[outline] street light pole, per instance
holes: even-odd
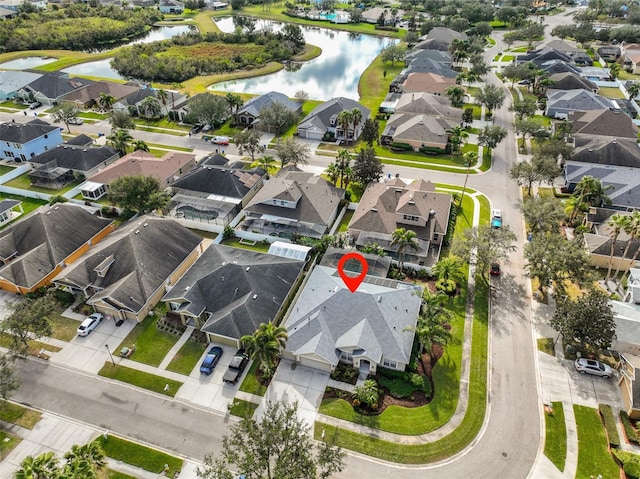
[[[113,363],[114,367],[116,365],[114,359],[110,350],[108,344],[105,344],[105,346],[106,348],[112,363]]]

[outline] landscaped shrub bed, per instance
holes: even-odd
[[[620,411],[620,417],[628,440],[633,443],[640,445],[640,438],[628,415],[625,411]]]
[[[609,444],[611,448],[619,448],[620,444],[620,440],[619,435],[617,430],[615,417],[611,406],[604,404],[599,404],[599,411],[605,427],[607,433]]]
[[[343,363],[338,363],[335,369],[331,374],[330,378],[334,380],[354,385],[356,384],[359,373],[359,371],[351,365]]]
[[[628,479],[640,479],[640,455],[618,449],[614,449],[612,452],[615,459],[622,463],[624,472]]]
[[[384,388],[384,392],[397,399],[403,399],[407,398],[413,400],[416,392],[420,392],[424,393],[426,397],[431,397],[431,386],[430,382],[427,378],[416,373],[402,372],[383,368],[379,368],[376,379],[379,385]]]

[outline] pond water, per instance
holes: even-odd
[[[360,77],[381,50],[396,40],[360,34],[354,34],[315,27],[301,26],[306,42],[322,48],[322,55],[308,62],[299,63],[275,73],[259,77],[224,82],[212,85],[209,89],[241,93],[263,94],[272,91],[278,91],[292,98],[298,90],[303,90],[308,93],[311,99],[320,100],[327,100],[335,97],[342,96],[357,100],[359,96],[357,88]],[[224,32],[232,32],[234,28],[232,17],[225,17],[216,21],[217,26]],[[260,20],[256,22],[257,29],[269,28],[276,31],[283,27],[283,23]]]
[[[26,57],[0,63],[0,68],[5,68],[10,69],[21,70],[34,68],[45,64],[50,63],[56,60],[55,58],[35,57]]]
[[[83,63],[63,69],[62,71],[75,75],[86,76],[92,76],[109,79],[126,79],[111,67],[110,63],[111,59],[107,58],[102,60]]]
[[[143,43],[149,43],[169,39],[173,37],[189,31],[196,28],[194,25],[179,25],[175,26],[165,26],[155,27],[143,34],[123,42],[116,42],[101,46],[84,50],[88,53],[106,51],[117,47]]]

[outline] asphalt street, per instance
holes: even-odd
[[[386,464],[356,455],[349,455],[346,470],[335,477],[383,477],[406,478],[424,477],[527,478],[541,446],[541,407],[534,354],[529,293],[523,271],[522,251],[519,247],[496,284],[498,290],[491,306],[490,371],[487,415],[482,431],[465,451],[441,463],[415,467]],[[111,430],[174,451],[179,454],[200,459],[207,453],[216,453],[229,419],[178,402],[117,383],[34,361],[18,364],[18,373],[23,383],[14,396],[15,400]],[[504,219],[518,235],[520,247],[524,242],[523,222],[518,206],[521,199],[519,189],[508,177],[508,169],[518,159],[512,117],[507,104],[495,113],[495,123],[509,129],[509,135],[494,151],[494,165],[488,173],[469,176],[468,186],[487,194],[493,206],[503,209]],[[386,165],[385,172],[408,178],[422,178],[441,183],[462,184],[464,175]],[[211,146],[195,138],[172,136],[136,131],[133,136],[146,141],[211,150]],[[548,33],[557,24],[570,22],[569,16],[559,15],[546,19]],[[93,132],[107,132],[105,124],[74,127],[74,131]],[[497,44],[485,54],[488,60],[505,47],[499,34],[495,34]],[[331,158],[313,155],[310,166],[326,167]],[[0,118],[5,121],[13,116],[18,121],[25,121],[20,116],[1,113]],[[491,72],[486,81],[504,86]],[[226,150],[232,154],[235,148],[231,145]]]

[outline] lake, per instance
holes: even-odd
[[[153,27],[152,29],[145,33],[125,41],[106,44],[85,50],[87,53],[106,51],[117,47],[143,43],[149,43],[169,39],[173,37],[189,31],[196,28],[194,25],[179,25],[175,26],[167,26]]]
[[[361,75],[383,48],[395,42],[396,40],[360,34],[354,34],[315,27],[301,26],[306,42],[322,48],[322,55],[310,61],[296,64],[293,69],[284,69],[272,74],[246,79],[223,82],[212,85],[210,89],[214,90],[239,93],[263,94],[272,91],[278,91],[292,98],[298,90],[303,90],[308,93],[311,99],[326,100],[340,96],[359,100],[358,83]],[[224,17],[215,22],[222,32],[232,32],[234,28],[232,17]],[[269,28],[276,31],[282,28],[283,23],[261,20],[257,20],[256,25],[257,29]]]
[[[12,69],[17,70],[22,70],[34,68],[51,62],[56,61],[56,58],[40,57],[25,57],[1,63],[0,64],[0,68]]]

